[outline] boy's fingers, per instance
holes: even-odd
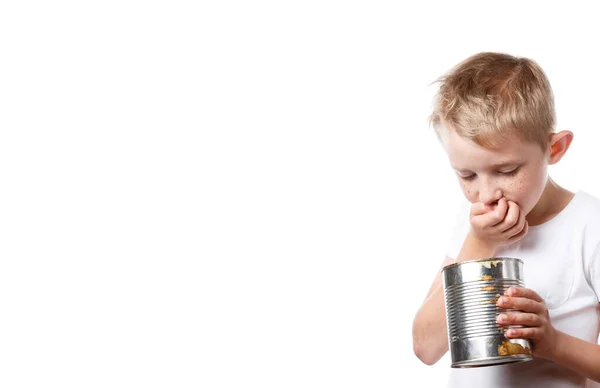
[[[522,297],[526,298],[531,299],[538,302],[544,302],[544,300],[538,293],[531,289],[523,287],[510,287],[510,288],[506,290],[505,294],[512,297]]]
[[[536,327],[532,328],[512,328],[506,331],[505,336],[508,338],[521,338],[534,339],[538,339],[544,334],[540,329]]]
[[[525,212],[520,211],[518,222],[515,225],[504,231],[504,233],[510,237],[516,236],[518,234],[522,232],[526,225],[527,224]]]
[[[514,235],[509,238],[508,241],[510,243],[514,242],[519,240],[527,234],[528,230],[528,223],[526,220],[525,223],[521,231]],[[510,235],[512,232],[510,229],[507,233]],[[517,230],[516,226],[515,229],[516,230]]]
[[[502,197],[498,202],[496,206],[491,205],[487,205],[482,202],[476,202],[472,204],[470,214],[472,216],[476,216],[485,214],[489,213],[493,211],[497,212],[502,218],[505,216],[508,206],[506,198]]]
[[[541,326],[542,322],[539,315],[532,313],[503,313],[498,315],[496,320],[498,324],[505,325],[513,325],[536,326]]]
[[[545,312],[545,305],[542,303],[527,297],[509,297],[503,296],[498,299],[497,306],[503,309],[513,309],[528,313],[535,313],[537,314]]]
[[[487,205],[486,205],[481,202],[477,202],[472,204],[470,212],[471,217],[485,214],[489,212],[491,208]]]
[[[483,214],[477,216],[478,220],[478,224],[483,227],[492,227],[501,224],[507,215],[507,213],[509,206],[509,202],[503,197],[498,201],[498,205],[494,208],[493,206],[487,205],[481,205],[487,208],[487,212]]]
[[[483,227],[488,227],[496,225],[502,222],[502,216],[500,216],[496,211],[492,211],[478,216],[474,218],[476,218],[479,225]]]
[[[500,231],[504,232],[510,229],[518,223],[520,215],[520,209],[518,205],[514,202],[508,200],[508,210],[501,226],[500,227]]]
[[[501,198],[498,203],[495,207],[491,205],[487,205],[481,202],[477,202],[472,204],[470,214],[471,222],[475,225],[479,227],[488,227],[493,226],[499,224],[502,220],[506,211],[507,204],[505,199]]]
[[[491,225],[494,226],[500,223],[506,217],[508,209],[508,201],[503,196],[498,202],[498,204],[494,211],[497,215],[497,217],[501,220],[495,224]]]

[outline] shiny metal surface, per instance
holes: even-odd
[[[444,288],[449,345],[452,361],[451,366],[455,368],[485,366],[532,360],[530,341],[525,339],[508,339],[503,335],[506,329],[517,326],[504,327],[496,324],[496,318],[501,312],[514,311],[497,308],[496,301],[510,286],[524,286],[523,277],[523,263],[520,259],[510,258],[492,258],[453,264],[443,268],[442,275]]]

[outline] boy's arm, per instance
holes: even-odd
[[[434,365],[448,350],[448,342],[443,285],[442,284],[441,272],[438,271],[428,294],[420,309],[417,313],[413,322],[413,349],[417,357],[423,362],[428,365]],[[494,252],[487,246],[483,245],[469,233],[466,238],[456,261],[459,262],[494,256]],[[442,267],[454,263],[453,259],[446,257]]]
[[[526,234],[528,229],[525,216],[516,203],[506,200],[503,196],[495,207],[478,202],[472,205],[470,213],[470,222],[471,226],[456,260],[458,262],[493,257],[499,246],[519,240]],[[443,286],[440,272],[435,278],[428,296],[417,313],[413,322],[413,349],[418,358],[426,364],[431,365],[435,364],[448,350],[448,343]],[[449,264],[453,261],[447,259],[443,264]]]
[[[575,371],[579,374],[600,383],[600,345],[588,342],[569,335],[560,331],[556,331],[556,345],[553,353],[549,358],[553,361]]]
[[[441,274],[439,270],[425,299],[425,300],[415,316],[412,329],[413,341],[413,349],[416,356],[424,363],[428,365],[434,365],[448,350],[446,319],[443,288],[441,278]],[[441,268],[454,262],[453,258],[446,257]]]

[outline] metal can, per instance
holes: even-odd
[[[456,263],[443,268],[442,273],[445,301],[449,346],[452,362],[451,367],[456,368],[476,367],[528,361],[533,359],[530,340],[524,339],[507,339],[504,332],[510,328],[518,328],[523,326],[501,326],[495,322],[499,313],[515,311],[497,308],[497,300],[512,286],[524,287],[523,274],[523,261],[516,258],[499,257]]]

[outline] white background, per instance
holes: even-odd
[[[455,2],[335,1],[210,1],[2,2],[0,16],[0,387],[394,387],[443,385],[450,366],[447,357],[431,368],[420,363],[412,353],[411,326],[413,317],[439,267],[461,193],[427,120],[435,88],[428,85],[460,60],[480,51],[498,51],[533,58],[545,69],[555,91],[559,127],[576,133],[571,150],[550,174],[569,190],[583,189],[599,197],[600,131],[597,121],[600,59],[596,46],[600,28],[589,1],[564,7],[551,2]]]

